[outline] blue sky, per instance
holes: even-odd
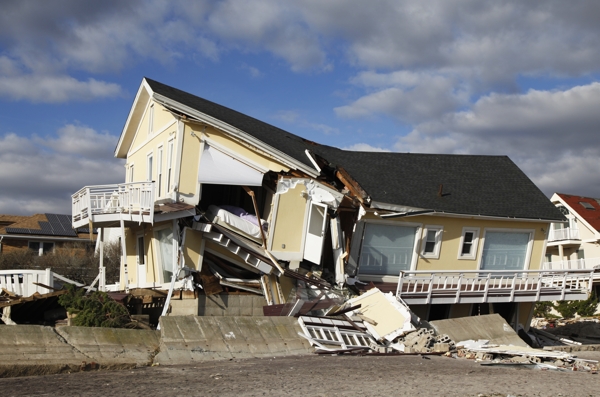
[[[600,82],[600,33],[600,3],[590,1],[546,2],[451,0],[375,0],[367,2],[355,0],[318,0],[126,1],[83,2],[76,0],[36,1],[3,1],[0,17],[0,213],[29,214],[40,212],[70,213],[70,195],[85,185],[123,182],[123,162],[113,158],[113,151],[142,77],[146,76],[224,105],[317,142],[349,149],[412,152],[507,155],[548,195],[559,192],[600,197]]]

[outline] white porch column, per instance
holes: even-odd
[[[105,270],[103,257],[104,251],[104,228],[100,228],[98,232],[99,246],[99,253],[100,257],[99,264],[99,273],[100,277],[99,280],[99,291],[106,292],[106,287]]]
[[[129,286],[128,271],[127,262],[126,243],[124,221],[123,219],[120,220],[121,231],[121,235],[122,257],[122,261],[124,270],[125,282],[125,292],[129,292]]]

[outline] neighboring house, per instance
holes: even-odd
[[[508,157],[396,153],[354,152],[317,144],[228,108],[146,78],[139,88],[114,154],[126,160],[125,182],[116,185],[86,186],[73,195],[73,226],[120,227],[124,242],[121,288],[146,287],[169,288],[172,280],[176,288],[191,288],[192,284],[178,277],[199,271],[203,283],[214,275],[222,286],[264,294],[268,304],[295,302],[299,273],[313,272],[339,287],[361,288],[357,280],[397,293],[422,318],[432,320],[494,311],[527,327],[536,300],[581,299],[588,297],[590,272],[575,271],[552,274],[540,272],[550,223],[565,221],[564,216]]]
[[[55,248],[69,246],[77,247],[84,250],[89,246],[93,247],[95,243],[95,237],[90,238],[89,228],[81,228],[73,229],[70,215],[52,214],[38,214],[30,216],[20,216],[0,214],[0,254],[6,254],[24,250],[31,250],[35,254],[40,256],[54,252]]]
[[[546,261],[543,265],[543,269],[559,270],[568,269],[593,269],[600,266],[600,199],[556,193],[551,197],[551,201],[563,214],[568,221],[552,223],[549,233],[546,251]]]

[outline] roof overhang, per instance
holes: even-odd
[[[126,158],[127,154],[135,136],[135,132],[131,134],[126,134],[131,125],[137,125],[140,121],[144,113],[145,105],[151,97],[153,92],[144,78],[138,90],[132,106],[129,113],[124,127],[119,138],[119,140],[115,149],[114,156],[118,158]]]
[[[528,222],[556,222],[559,220],[551,219],[529,218],[525,218],[505,216],[495,216],[483,214],[463,214],[439,210],[422,208],[377,202],[373,201],[370,207],[371,211],[379,209],[389,211],[389,214],[378,214],[383,218],[388,218],[414,216],[422,215],[427,216],[443,216],[456,218],[490,220],[510,220]]]

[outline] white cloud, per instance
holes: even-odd
[[[91,78],[86,81],[81,81],[69,76],[63,75],[56,76],[36,75],[20,75],[16,76],[8,76],[0,77],[0,94],[6,98],[14,100],[27,100],[33,102],[37,102],[56,103],[77,100],[88,100],[113,97],[123,95],[121,87],[117,84],[104,82]]]
[[[370,145],[366,143],[359,143],[346,147],[342,148],[345,150],[355,151],[370,152],[390,152],[390,150],[385,148],[375,147]]]
[[[97,185],[123,182],[125,174],[122,161],[112,157],[112,152],[118,138],[98,133],[89,128],[81,126],[68,125],[59,130],[59,138],[42,138],[38,137],[28,138],[20,137],[13,133],[0,136],[0,186],[4,186],[3,193],[0,197],[0,213],[15,214],[26,214],[49,212],[71,214],[71,202],[70,195],[87,185]],[[92,146],[94,146],[97,154],[92,157]],[[81,152],[77,150],[77,145],[81,145]],[[81,140],[86,140],[87,144],[81,144]],[[71,139],[80,143],[70,143]]]
[[[430,153],[453,153],[507,155],[520,166],[529,177],[547,194],[557,191],[586,195],[600,196],[600,161],[600,111],[600,82],[561,91],[549,91],[531,90],[524,94],[491,94],[478,100],[469,110],[445,115],[441,120],[419,124],[407,136],[399,138],[394,150]],[[572,188],[578,191],[566,191]]]

